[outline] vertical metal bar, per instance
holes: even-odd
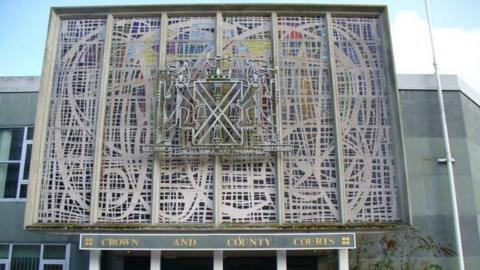
[[[24,178],[24,173],[26,154],[27,142],[27,138],[28,127],[24,127],[23,133],[22,144],[21,154],[20,163],[20,167],[18,175],[16,197],[16,199],[19,199],[20,197],[21,184]]]
[[[150,270],[161,270],[161,251],[159,250],[153,250],[151,251],[150,264]]]
[[[380,30],[383,51],[382,55],[384,59],[385,84],[387,91],[389,119],[391,124],[391,130],[393,153],[396,168],[395,178],[399,193],[398,200],[399,200],[398,205],[401,220],[407,223],[411,224],[412,219],[409,201],[407,166],[405,158],[405,150],[403,140],[403,131],[401,117],[401,108],[399,100],[399,92],[397,89],[397,85],[394,59],[392,49],[390,30],[388,20],[388,11],[386,8],[383,13],[379,15],[379,21],[378,25]]]
[[[349,270],[349,262],[348,253],[348,249],[339,249],[338,252],[338,269],[341,270]]]
[[[40,270],[44,270],[44,265],[45,263],[43,258],[44,252],[44,244],[41,244],[40,247],[40,257],[39,255],[40,260],[39,265],[40,263]]]
[[[64,269],[62,270],[69,270],[70,264],[71,245],[69,242],[67,245],[66,243],[66,251],[65,256]]]
[[[8,259],[6,267],[6,269],[12,269],[10,268],[11,264],[12,257],[13,251],[13,245],[11,244],[9,244],[9,248]]]
[[[223,270],[223,250],[214,250],[214,265],[213,270]]]
[[[287,251],[285,250],[277,250],[276,255],[276,269],[279,270],[287,270]]]
[[[52,89],[54,84],[55,68],[55,62],[57,51],[57,46],[59,38],[60,20],[57,14],[52,10],[50,14],[49,31],[48,37],[46,43],[41,80],[37,105],[37,113],[35,123],[34,144],[32,144],[31,167],[29,178],[28,193],[28,198],[26,205],[24,224],[27,226],[38,222],[39,199],[40,195],[43,170],[43,166],[45,143],[46,134],[50,110],[50,101],[52,93]]]
[[[222,161],[221,156],[215,154],[214,179],[214,212],[215,226],[220,226],[222,219],[222,212],[221,208],[222,204],[221,198],[222,194]],[[223,16],[221,12],[216,12],[216,55],[219,57],[223,56],[223,52],[222,48],[223,44]],[[222,254],[222,264],[223,262],[223,252]]]
[[[453,167],[453,160],[451,152],[447,123],[446,114],[443,96],[442,87],[438,64],[437,63],[435,50],[430,9],[429,0],[425,0],[425,4],[428,21],[429,32],[432,54],[433,65],[438,89],[437,90],[439,106],[440,109],[441,123],[447,162],[448,180],[449,178],[450,191],[453,214],[455,240],[458,256],[458,266],[460,270],[465,270],[460,224],[457,201],[456,191]]]
[[[166,47],[167,42],[168,24],[168,17],[167,13],[163,12],[161,16],[161,20],[160,41],[158,61],[157,70],[157,93],[159,97],[163,97],[163,90],[161,87],[161,82],[163,79],[163,72],[166,68],[166,56],[167,52]],[[160,182],[159,184],[161,170],[160,165],[162,161],[161,157],[158,153],[154,151],[154,170],[152,180],[152,206],[151,223],[155,224],[159,222],[159,205]],[[155,124],[155,144],[157,144],[157,138],[159,130],[157,125],[162,124],[157,121],[162,121],[163,116],[156,115]],[[160,98],[155,100],[156,104],[155,109],[159,106],[163,106],[163,99]],[[163,112],[162,108],[159,109]],[[159,113],[157,109],[157,113]]]
[[[279,68],[280,64],[279,53],[279,38],[277,26],[278,24],[278,16],[276,12],[272,12],[271,16],[272,30],[272,53],[273,65],[274,69],[275,89],[275,116],[276,134],[278,143],[283,144],[282,127],[281,109],[280,90],[280,73]],[[285,222],[285,198],[284,177],[283,156],[283,152],[275,152],[276,176],[276,192],[278,223],[283,225]]]
[[[337,182],[338,202],[339,218],[341,223],[343,224],[347,222],[347,205],[345,189],[344,166],[342,133],[339,98],[338,97],[338,85],[336,75],[335,51],[334,46],[333,26],[333,22],[331,14],[327,12],[326,16],[327,30],[327,40],[329,52],[329,63],[330,77],[333,109],[334,111],[334,120],[335,138],[334,142],[335,146],[336,166]]]
[[[222,204],[221,198],[222,194],[221,188],[222,190],[222,165],[221,156],[217,155],[215,155],[214,180],[214,213],[215,225],[216,227],[220,226],[220,225],[222,221],[222,212],[221,208]]]
[[[223,56],[223,16],[221,12],[217,12],[216,15],[216,56]]]
[[[90,250],[89,263],[89,270],[100,270],[100,263],[101,251],[99,250]]]
[[[97,121],[95,134],[94,165],[91,185],[92,187],[91,193],[90,216],[90,223],[94,224],[98,221],[99,207],[99,193],[101,176],[102,170],[101,166],[103,147],[103,140],[105,116],[106,107],[107,93],[110,64],[110,57],[112,44],[112,40],[114,19],[111,13],[107,16],[106,34],[102,64],[102,68],[100,86],[97,99],[98,103],[97,108]]]

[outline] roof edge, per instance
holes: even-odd
[[[291,3],[287,4],[281,3],[238,3],[216,4],[212,3],[192,4],[183,3],[181,4],[172,4],[128,5],[84,6],[59,6],[50,8],[58,15],[70,15],[85,14],[96,15],[110,13],[143,13],[166,12],[186,12],[203,11],[250,12],[270,12],[274,11],[281,12],[295,12],[295,10],[309,12],[363,12],[382,13],[387,9],[387,5],[360,5],[338,4],[317,4]]]
[[[398,89],[401,91],[416,90],[432,91],[436,91],[437,87],[435,75],[431,74],[397,74]],[[461,79],[458,75],[450,74],[442,74],[441,77],[442,86],[444,91],[461,91],[464,95],[470,99],[480,107],[480,92],[474,89]]]

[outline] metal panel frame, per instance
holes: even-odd
[[[102,7],[64,8],[51,8],[49,31],[45,53],[35,126],[34,142],[41,142],[45,140],[49,109],[49,100],[53,87],[54,69],[58,38],[60,18],[97,17],[107,16],[107,33],[103,58],[95,147],[94,171],[92,181],[92,198],[90,208],[90,225],[96,224],[98,216],[98,194],[101,169],[101,157],[103,142],[103,125],[105,112],[106,90],[108,83],[110,57],[113,23],[113,17],[130,17],[144,15],[162,16],[162,24],[159,59],[158,63],[159,73],[164,71],[166,63],[166,39],[169,14],[201,16],[216,15],[217,56],[222,56],[222,32],[223,15],[266,15],[271,17],[272,25],[273,64],[278,77],[279,51],[277,25],[277,15],[316,16],[326,16],[329,51],[330,74],[335,122],[335,132],[337,171],[337,187],[339,194],[339,222],[346,223],[346,207],[343,171],[343,159],[339,119],[339,108],[335,78],[335,70],[333,48],[332,16],[379,17],[384,51],[386,80],[389,98],[394,154],[396,165],[396,182],[399,188],[399,200],[401,220],[407,223],[412,223],[408,200],[408,183],[406,173],[405,152],[401,127],[400,110],[388,21],[388,12],[385,6],[362,6],[296,5],[271,4],[239,5],[174,5]],[[38,221],[39,194],[41,185],[44,144],[33,144],[28,198],[25,216],[25,227],[36,225]],[[277,204],[278,224],[284,224],[284,190],[282,158],[282,153],[276,153]],[[214,217],[217,228],[221,223],[221,157],[215,157],[215,193]],[[159,182],[153,180],[151,224],[160,227],[172,227],[180,224],[158,224]],[[161,157],[156,155],[154,165],[154,178],[159,175]],[[279,107],[276,107],[277,124],[281,123]],[[259,227],[268,227],[273,224],[254,224]],[[281,137],[281,127],[277,127],[277,134]],[[247,227],[253,224],[241,223]],[[191,226],[191,224],[181,224]]]
[[[214,160],[214,204],[213,208],[214,214],[214,221],[215,227],[219,227],[222,222],[222,200],[221,202],[222,196],[222,160],[220,155],[215,155]],[[216,12],[216,57],[223,57],[223,16],[221,12]]]
[[[344,161],[342,145],[342,139],[340,117],[338,94],[338,85],[336,77],[336,68],[334,51],[332,17],[331,13],[326,13],[327,35],[329,54],[329,72],[334,114],[334,124],[335,136],[334,140],[335,144],[336,168],[338,200],[339,220],[343,225],[347,222],[346,213],[347,209],[346,204],[345,183],[344,174]]]
[[[46,129],[49,113],[50,104],[49,100],[52,92],[54,75],[55,60],[57,48],[60,23],[60,19],[53,8],[50,13],[50,19],[43,64],[42,74],[37,105],[37,113],[35,123],[34,142],[45,142],[46,133]],[[30,224],[38,223],[38,216],[39,200],[43,168],[43,161],[45,144],[40,143],[34,143],[32,146],[31,165],[27,195],[27,199],[24,223],[25,227]]]
[[[383,50],[383,54],[385,62],[385,69],[387,89],[389,89],[388,96],[389,100],[390,118],[392,129],[392,141],[394,158],[396,169],[396,183],[398,187],[398,192],[399,214],[402,222],[412,225],[413,220],[412,220],[410,200],[408,191],[409,189],[409,181],[407,173],[406,151],[404,141],[404,134],[402,124],[400,101],[392,46],[392,41],[390,28],[388,20],[388,8],[386,7],[379,16],[379,26],[382,34]]]
[[[102,65],[100,88],[98,93],[97,118],[97,122],[95,134],[94,165],[91,185],[90,218],[90,223],[93,224],[97,223],[99,212],[99,193],[102,170],[101,166],[102,164],[104,133],[104,128],[106,108],[107,92],[109,76],[110,62],[112,42],[114,18],[110,13],[107,18],[106,29],[106,34]]]
[[[155,181],[155,179],[160,173],[160,169],[161,155],[157,153],[154,157],[154,169],[153,173],[152,194],[152,203],[151,207],[152,211],[151,218],[151,224],[158,224],[159,214],[159,201],[160,185],[159,181]],[[166,13],[162,13],[161,16],[160,45],[159,49],[158,64],[157,78],[158,82],[160,82],[161,74],[166,68],[166,52],[168,27],[168,16]],[[160,83],[157,83],[158,87],[158,96],[161,97],[163,96],[163,90]],[[156,125],[154,129],[157,129]]]
[[[278,138],[278,143],[283,145],[282,124],[280,107],[279,74],[279,66],[280,62],[279,53],[279,42],[277,24],[278,26],[278,15],[276,12],[272,12],[271,16],[272,26],[272,47],[273,51],[272,55],[274,72],[275,72],[275,77],[278,81],[275,81],[275,113],[276,135]],[[276,167],[275,165],[276,173],[276,178],[277,192],[276,196],[277,204],[276,202],[277,212],[277,221],[280,225],[285,223],[285,190],[283,159],[283,152],[276,152],[275,157]]]

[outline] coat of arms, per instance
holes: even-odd
[[[204,79],[193,79],[191,66],[187,60],[168,67],[166,79],[162,83],[158,95],[156,112],[156,144],[152,147],[155,151],[167,154],[261,154],[267,152],[286,151],[287,147],[279,142],[276,108],[278,94],[276,90],[275,75],[268,61],[246,61],[246,67],[241,75],[237,73],[232,79],[231,70],[223,69],[221,65],[229,59],[217,57],[208,59],[206,63],[208,76]]]

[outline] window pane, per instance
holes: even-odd
[[[52,264],[48,265],[44,265],[44,270],[63,270],[63,265],[55,265]]]
[[[23,128],[15,128],[11,129],[0,129],[0,160],[6,161],[11,160],[20,160],[21,156],[21,152],[23,141]]]
[[[40,246],[36,245],[14,245],[13,247],[11,265],[11,270],[39,270],[39,260]]]
[[[9,247],[9,245],[0,245],[0,259],[8,259]]]
[[[33,139],[33,135],[34,129],[33,127],[28,127],[27,136],[27,140],[31,140]]]
[[[0,270],[6,270],[6,265],[4,264],[0,264]]]
[[[45,245],[44,248],[44,259],[65,259],[65,246],[63,245]]]
[[[10,164],[0,164],[0,198],[16,198],[17,187],[18,179],[18,175],[20,168],[20,163],[12,163]]]
[[[31,144],[27,144],[26,147],[26,153],[25,162],[23,178],[24,180],[28,180],[30,167],[30,161],[31,157],[32,145]]]
[[[27,190],[28,186],[27,184],[21,184],[20,191],[20,198],[26,198],[27,194]]]

